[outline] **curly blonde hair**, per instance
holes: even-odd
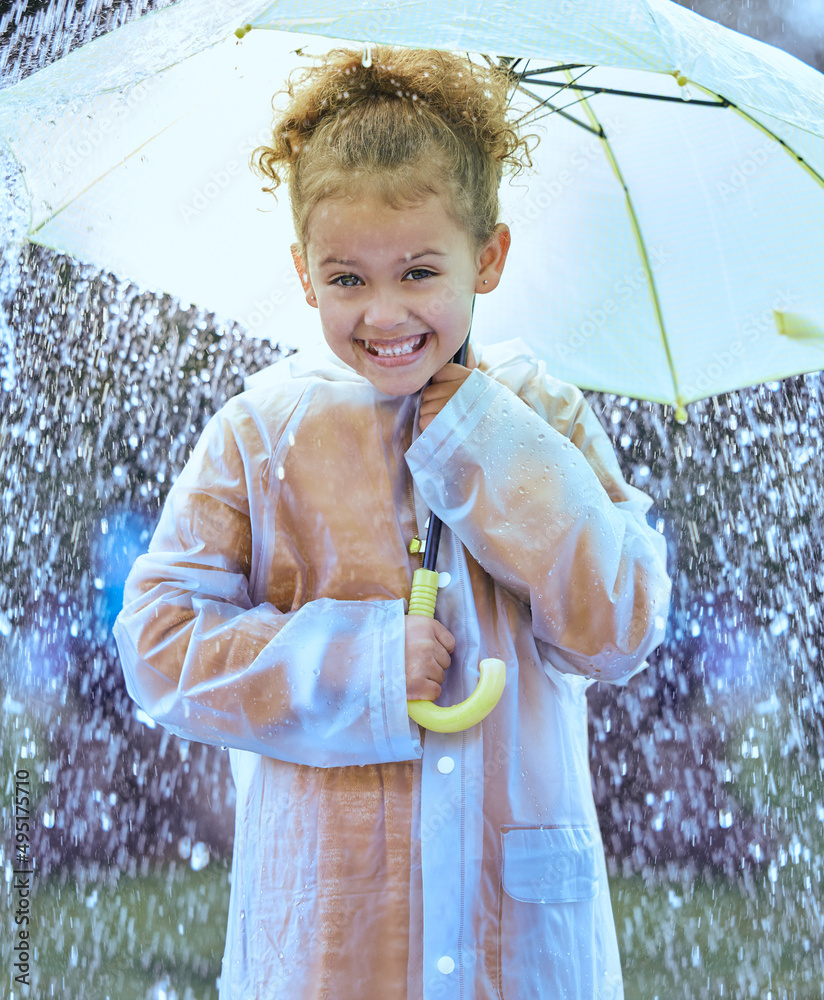
[[[314,207],[324,199],[377,193],[392,209],[417,203],[434,194],[446,194],[447,213],[468,235],[476,251],[492,237],[499,215],[498,191],[505,167],[513,168],[516,175],[532,163],[527,140],[538,136],[519,136],[516,125],[506,120],[511,82],[505,70],[492,65],[482,66],[454,53],[373,45],[370,66],[362,50],[336,49],[316,58],[318,65],[295,70],[273,100],[276,110],[278,94],[288,94],[288,106],[273,119],[271,145],[258,147],[251,156],[252,167],[272,184],[262,190],[273,193],[284,179],[288,184],[293,220],[301,255],[306,259],[309,218]]]

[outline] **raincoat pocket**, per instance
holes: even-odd
[[[596,930],[596,900],[600,890],[598,856],[599,833],[586,827],[518,827],[502,829],[502,873],[499,897],[498,986],[502,1000],[551,1000],[595,1000],[598,978],[596,974],[598,937]]]

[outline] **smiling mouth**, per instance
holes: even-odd
[[[376,341],[364,340],[360,341],[368,353],[373,357],[391,359],[414,354],[423,348],[429,336],[428,332],[417,336],[389,341]]]

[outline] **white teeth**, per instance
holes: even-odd
[[[366,340],[362,341],[369,352],[380,357],[397,357],[413,353],[423,345],[426,334],[416,338],[411,338],[392,344],[376,344]]]

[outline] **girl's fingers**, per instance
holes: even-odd
[[[420,412],[422,430],[439,413],[461,386],[464,379],[439,382],[429,385],[422,390]]]
[[[422,431],[424,430],[440,412],[446,401],[432,404],[426,406],[422,406],[419,415],[419,423]]]
[[[433,653],[433,659],[441,671],[441,677],[439,680],[439,684],[443,679],[443,673],[450,665],[450,655],[442,646],[438,645]]]
[[[462,383],[454,382],[441,382],[443,383],[433,384],[426,387],[422,390],[422,403],[438,400],[448,399],[455,393]]]
[[[440,695],[442,690],[441,685],[436,682],[427,680],[424,690],[420,696],[420,700],[435,701]]]
[[[445,365],[433,375],[431,380],[432,384],[453,381],[464,381],[471,373],[471,369],[451,362]]]
[[[445,678],[444,669],[439,669],[438,665],[433,664],[427,674],[427,679],[439,685],[442,685]]]
[[[454,651],[455,643],[454,637],[450,631],[434,618],[435,630],[435,637],[438,641],[446,650],[450,654]]]

